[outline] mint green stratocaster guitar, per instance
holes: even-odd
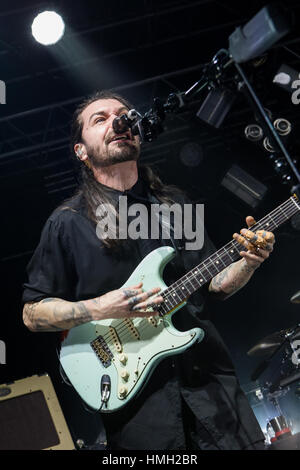
[[[122,287],[135,285],[142,281],[144,290],[148,290],[156,286],[160,287],[164,301],[158,308],[159,316],[147,318],[123,319],[110,319],[103,321],[93,321],[72,328],[61,345],[60,362],[67,377],[81,397],[91,408],[105,412],[113,412],[126,405],[142,388],[159,362],[167,356],[181,353],[204,337],[203,329],[197,328],[184,332],[177,331],[172,323],[172,315],[184,305],[191,294],[212,279],[215,275],[240,257],[241,246],[233,240],[171,285],[166,287],[162,277],[165,266],[175,255],[174,249],[166,246],[158,248],[145,257]],[[292,196],[251,228],[254,231],[262,229],[272,231],[300,210],[300,204],[296,196]]]

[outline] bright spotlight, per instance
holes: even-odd
[[[36,40],[38,42],[44,45],[51,45],[56,43],[62,38],[65,29],[65,25],[60,15],[59,15],[53,11],[45,11],[36,16],[32,24],[32,34]]]

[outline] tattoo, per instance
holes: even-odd
[[[25,304],[24,309],[24,317],[27,317],[30,322],[33,322],[34,318],[35,311],[37,307],[38,303],[36,302],[32,302]]]
[[[57,326],[49,324],[48,320],[43,319],[39,317],[37,313],[38,305],[39,307],[39,302],[35,302],[31,303],[27,303],[24,307],[24,319],[26,318],[27,322],[31,325],[30,329],[38,331],[53,331],[61,330]],[[40,303],[47,301],[49,299],[45,299]],[[50,330],[49,329],[50,326]]]
[[[267,245],[262,248],[270,253],[273,251],[273,246],[268,244]]]
[[[209,291],[217,294],[224,298],[226,298],[231,295],[235,293],[240,289],[247,283],[254,272],[255,268],[251,267],[242,260],[232,264],[226,268],[218,274],[213,278],[209,287]]]
[[[29,328],[33,331],[42,331],[46,332],[55,331],[62,331],[92,320],[92,316],[90,312],[83,302],[77,302],[73,303],[65,301],[61,299],[53,298],[46,298],[39,302],[27,303],[24,307],[24,320],[29,324]],[[42,304],[46,304],[52,302],[51,309],[50,306],[45,309],[41,307]]]
[[[217,292],[220,291],[224,280],[228,277],[228,271],[230,270],[230,266],[226,268],[213,278],[211,282],[211,286],[212,290]]]
[[[242,267],[242,271],[243,271],[248,274],[250,274],[254,272],[254,269],[250,266],[247,264],[243,266]]]
[[[137,294],[137,291],[135,290],[126,289],[124,290],[123,291],[124,297],[127,298],[132,297],[132,296]]]
[[[128,301],[128,305],[130,306],[130,310],[133,310],[133,308],[139,301],[138,297],[135,296],[135,297],[130,298]]]
[[[72,305],[71,309],[64,309],[64,313],[58,306],[54,306],[53,314],[57,322],[63,321],[63,323],[67,323],[69,325],[68,328],[82,324],[92,320],[93,319],[91,314],[87,308],[83,303],[84,302],[79,301]],[[67,328],[62,328],[65,329]]]

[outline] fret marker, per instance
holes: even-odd
[[[203,282],[203,279],[200,279],[200,282]]]
[[[234,250],[230,250],[231,253],[234,253]]]
[[[185,289],[185,287],[182,287],[182,289]]]
[[[197,274],[198,271],[196,271],[198,270],[194,271],[194,274]]]
[[[216,264],[219,264],[219,261],[216,261]]]

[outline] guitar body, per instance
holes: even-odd
[[[91,408],[98,410],[101,406],[101,382],[104,376],[109,376],[110,388],[109,398],[102,409],[101,412],[113,412],[125,406],[132,398],[138,394],[149,378],[158,363],[167,356],[181,353],[193,344],[202,340],[205,333],[198,327],[185,332],[178,331],[172,324],[172,316],[180,308],[185,305],[185,300],[162,317],[123,319],[113,319],[101,321],[94,321],[72,328],[61,346],[60,361],[66,375],[80,396]],[[134,271],[127,281],[122,287],[135,285],[142,281],[144,290],[148,290],[154,287],[161,287],[161,292],[167,288],[162,278],[163,271],[167,263],[175,256],[174,248],[164,246],[157,249],[147,255]]]

